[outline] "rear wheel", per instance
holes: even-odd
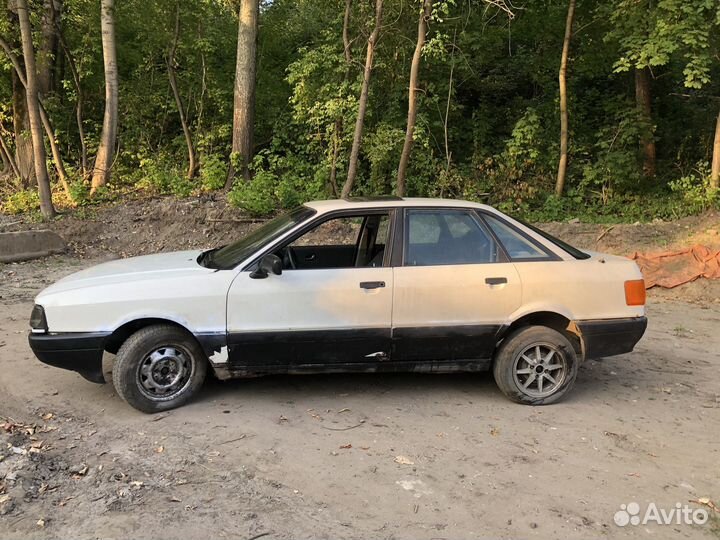
[[[117,392],[130,405],[143,412],[150,413],[176,408],[191,399],[202,385],[206,375],[207,363],[204,353],[194,338],[181,328],[169,325],[154,325],[142,329],[130,336],[119,349],[113,368],[113,382]]]
[[[559,400],[572,388],[577,375],[578,361],[574,348],[566,336],[556,330],[542,326],[529,326],[518,330],[505,339],[496,354],[493,371],[497,385],[506,396],[515,402],[534,405],[550,404]]]

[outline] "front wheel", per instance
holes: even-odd
[[[118,394],[133,407],[145,413],[153,413],[178,407],[188,401],[201,387],[206,375],[207,363],[204,353],[194,338],[182,329],[171,325],[156,325],[143,328],[130,336],[119,349],[113,368],[113,383]]]
[[[501,391],[510,399],[519,403],[534,405],[550,404],[559,400],[570,391],[575,381],[578,368],[578,359],[572,344],[563,334],[550,328],[542,326],[529,326],[516,331],[503,341],[496,355],[493,370],[496,382]]]

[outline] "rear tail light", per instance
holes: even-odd
[[[633,280],[625,281],[624,286],[626,302],[627,306],[643,306],[646,302],[646,292],[645,283],[643,279]]]

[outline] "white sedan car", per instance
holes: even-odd
[[[482,204],[456,200],[383,198],[310,202],[268,222],[240,240],[216,249],[157,254],[108,262],[68,276],[38,294],[31,319],[30,347],[43,363],[76,371],[92,382],[103,382],[102,352],[114,353],[113,380],[116,390],[129,404],[146,413],[181,406],[199,390],[209,369],[220,379],[283,373],[374,372],[447,372],[492,370],[500,390],[513,401],[536,405],[557,401],[572,388],[581,360],[630,352],[646,330],[644,281],[636,264],[627,258],[580,251],[529,225]]]

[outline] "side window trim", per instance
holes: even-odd
[[[409,231],[407,224],[408,217],[411,212],[436,212],[440,211],[466,214],[472,219],[483,232],[487,232],[498,247],[499,260],[494,262],[480,263],[468,263],[471,264],[490,264],[507,263],[512,261],[505,249],[504,245],[500,242],[492,230],[475,208],[436,206],[438,207],[404,207],[397,212],[396,222],[396,226],[399,230],[399,234],[393,246],[393,255],[392,266],[406,267],[406,248],[408,247]],[[453,266],[451,263],[437,266]]]
[[[562,258],[517,227],[499,215],[479,209],[475,212],[484,223],[500,246],[506,256],[508,261],[514,262],[538,262],[561,261]],[[495,232],[488,222],[486,217],[493,218],[514,231],[536,248],[545,253],[546,257],[541,258],[535,257],[521,257],[513,258],[507,251],[504,245],[497,236]]]
[[[255,255],[251,261],[243,267],[243,272],[249,272],[254,270],[262,257],[268,254],[284,248],[308,232],[328,221],[338,218],[347,217],[361,217],[365,218],[370,215],[387,215],[392,224],[395,220],[394,216],[397,212],[397,208],[393,207],[387,208],[372,208],[346,209],[333,211],[319,215],[316,214],[311,220],[303,225],[294,232],[286,237],[281,241],[266,247],[259,253]],[[393,230],[391,230],[388,244],[392,251],[393,237]],[[383,267],[388,266],[387,252],[383,260]]]

